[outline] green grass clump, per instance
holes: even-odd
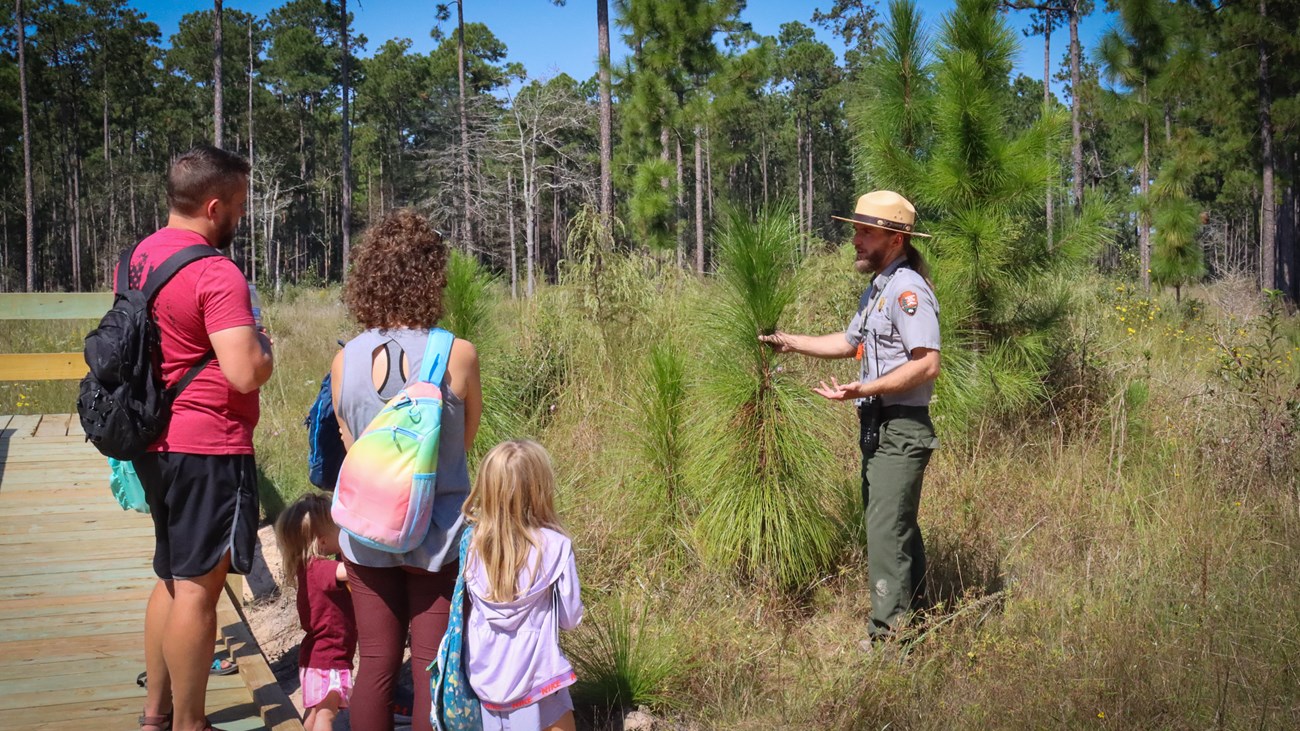
[[[608,606],[589,613],[568,648],[568,655],[580,678],[573,691],[574,702],[581,706],[593,706],[599,709],[627,709],[644,706],[663,709],[674,705],[674,698],[664,691],[685,670],[672,643],[660,633],[651,633],[646,610],[636,614],[622,602],[614,599]]]

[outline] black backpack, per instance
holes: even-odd
[[[130,264],[135,248],[125,250],[119,262],[114,303],[95,329],[85,337],[84,355],[90,371],[81,382],[77,410],[86,438],[105,456],[124,461],[140,457],[167,427],[173,401],[216,355],[210,349],[172,389],[165,388],[161,374],[160,332],[151,312],[151,305],[159,290],[183,267],[201,258],[220,255],[212,246],[193,245],[173,254],[149,274],[141,289],[130,289]]]

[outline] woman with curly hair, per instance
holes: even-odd
[[[458,338],[452,345],[442,390],[444,394],[434,502],[429,530],[420,546],[405,554],[391,553],[361,545],[342,532],[339,540],[358,620],[359,667],[350,703],[353,728],[385,731],[393,729],[392,702],[408,633],[411,638],[415,692],[413,723],[417,731],[430,729],[430,667],[447,626],[450,602],[457,572],[457,548],[463,524],[461,509],[471,490],[465,454],[477,431],[482,408],[479,362],[474,345]],[[375,223],[353,250],[344,295],[345,305],[364,331],[349,341],[334,359],[331,371],[334,404],[344,445],[349,448],[374,417],[420,368],[429,332],[441,318],[448,254],[441,236],[425,218],[410,210],[397,210]]]

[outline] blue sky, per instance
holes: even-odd
[[[564,7],[556,7],[548,0],[465,0],[465,22],[484,22],[507,46],[509,60],[522,62],[531,77],[550,77],[562,72],[581,80],[589,77],[596,69],[596,34],[595,3],[588,0],[569,0]],[[368,37],[368,45],[362,55],[369,55],[390,38],[410,38],[416,52],[427,52],[434,45],[428,33],[436,23],[435,8],[438,0],[349,0],[349,10],[354,14],[356,30]],[[742,16],[760,34],[776,35],[781,24],[795,19],[811,26],[811,15],[817,7],[830,8],[833,0],[750,0]],[[165,45],[185,13],[211,8],[213,3],[200,0],[133,0],[132,4],[160,26]],[[1042,75],[1042,38],[1020,36],[1021,48],[1016,70],[1038,80]],[[1100,11],[1081,23],[1081,39],[1086,52],[1111,22]],[[953,0],[917,0],[926,22],[933,27],[954,5]],[[283,4],[283,0],[226,0],[225,6],[264,16],[268,11]],[[1068,34],[1064,27],[1052,33],[1054,66],[1067,46]],[[842,56],[844,47],[840,39],[824,29],[814,26],[820,38]],[[616,27],[611,29],[612,54],[616,60],[628,52]],[[1022,12],[1010,14],[1011,24],[1019,30],[1027,26],[1030,14]],[[877,11],[884,14],[887,3],[881,2]],[[1053,89],[1060,93],[1060,85],[1054,83]],[[444,29],[454,27],[454,19]]]

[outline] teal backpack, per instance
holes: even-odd
[[[113,458],[107,458],[110,470],[110,487],[113,495],[123,510],[132,510],[146,514],[150,512],[143,487],[137,475],[132,462],[127,460],[120,461]]]
[[[465,663],[464,628],[466,616],[465,573],[473,527],[466,527],[462,534],[459,550],[459,567],[449,611],[448,626],[441,642],[435,664],[430,666],[431,671],[436,664],[437,670],[431,677],[431,722],[434,728],[443,731],[468,731],[482,729],[480,701],[469,684]]]

